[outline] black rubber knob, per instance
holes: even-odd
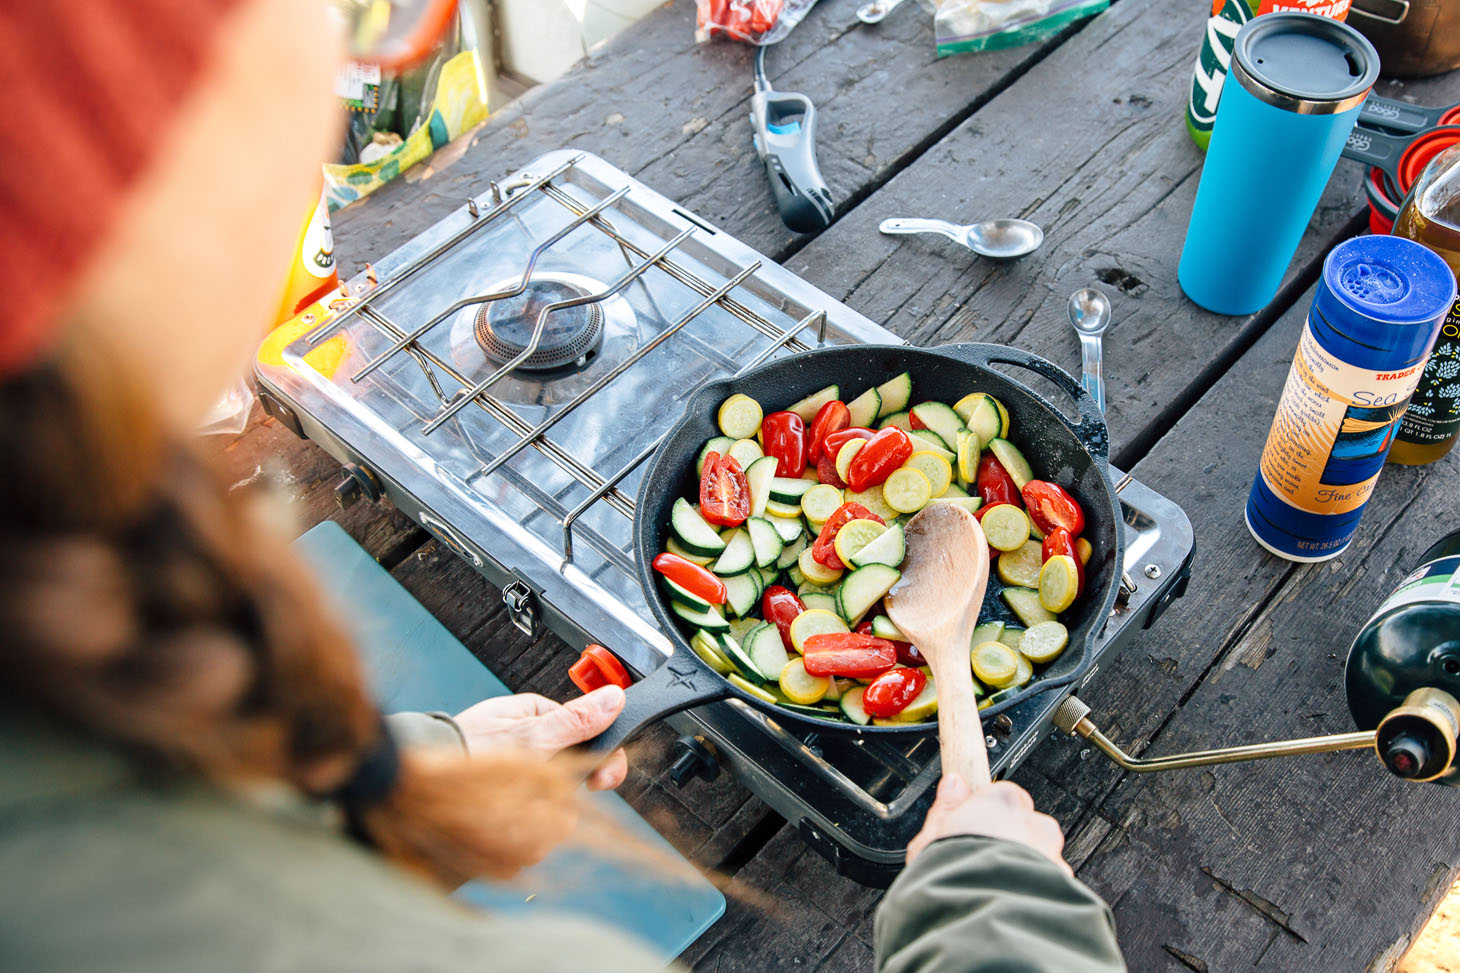
[[[1431,760],[1430,748],[1424,740],[1412,733],[1400,733],[1386,744],[1382,756],[1386,767],[1398,777],[1410,779],[1418,777]]]

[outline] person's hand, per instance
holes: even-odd
[[[625,695],[621,688],[609,685],[562,704],[536,694],[526,693],[487,699],[456,715],[455,720],[462,731],[470,754],[477,755],[510,750],[537,756],[545,760],[564,749],[592,739],[609,727],[625,704]],[[627,760],[623,749],[618,749],[588,777],[588,787],[595,790],[615,788],[624,782],[627,772]]]
[[[1005,781],[986,783],[975,791],[957,775],[947,775],[940,781],[935,799],[922,829],[908,845],[907,858],[909,864],[928,845],[940,838],[966,834],[1006,839],[1027,845],[1054,861],[1069,874],[1074,874],[1063,858],[1064,837],[1058,823],[1048,815],[1035,811],[1032,799],[1020,786]]]

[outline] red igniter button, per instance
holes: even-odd
[[[625,689],[631,685],[632,679],[623,664],[606,648],[597,644],[588,644],[569,670],[570,679],[585,694],[609,684]]]

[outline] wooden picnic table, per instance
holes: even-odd
[[[1341,161],[1276,300],[1249,318],[1222,317],[1199,310],[1179,293],[1175,269],[1203,158],[1187,138],[1181,118],[1208,3],[1203,0],[1125,0],[1039,46],[937,59],[929,16],[909,2],[874,29],[855,21],[856,0],[824,0],[768,59],[776,88],[809,94],[820,110],[819,162],[838,202],[836,223],[817,236],[794,235],[779,222],[749,136],[750,49],[732,43],[693,43],[694,3],[674,0],[593,54],[560,80],[532,91],[436,159],[334,218],[343,274],[356,272],[543,152],[569,146],[593,151],[916,344],[971,340],[1012,343],[1077,371],[1079,345],[1064,316],[1069,293],[1099,285],[1115,304],[1106,346],[1112,462],[1183,506],[1195,527],[1196,555],[1189,593],[1082,691],[1103,729],[1133,751],[1154,754],[1351,729],[1342,688],[1343,656],[1358,627],[1431,541],[1453,526],[1460,486],[1460,452],[1430,467],[1386,470],[1353,546],[1336,561],[1304,566],[1268,556],[1242,524],[1242,507],[1325,252],[1366,228],[1360,166]],[[1080,743],[1058,735],[1041,744],[1014,777],[1067,828],[1069,861],[1113,905],[1128,963],[1135,970],[1385,970],[1396,963],[1460,869],[1460,791],[1398,782],[1367,755],[1348,753],[1144,776],[1130,776]],[[725,877],[730,911],[682,957],[698,969],[870,969],[873,914],[881,894],[840,877],[767,807],[731,778],[677,788],[666,778],[672,731],[658,727],[636,744],[625,796],[696,863]],[[388,504],[335,509],[336,460],[261,416],[221,453],[239,481],[267,475],[288,488],[303,527],[334,517],[510,686],[567,698],[570,649],[552,635],[529,640],[510,624],[495,589]],[[1019,215],[1045,227],[1044,247],[1012,265],[987,262],[943,240],[878,235],[877,222],[892,215],[972,219]],[[1380,92],[1426,105],[1460,102],[1460,72],[1421,81],[1380,83]]]

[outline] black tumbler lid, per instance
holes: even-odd
[[[1305,13],[1285,12],[1262,15],[1251,20],[1239,31],[1234,43],[1233,73],[1248,91],[1266,103],[1301,114],[1337,114],[1359,105],[1379,76],[1379,56],[1370,42],[1352,26],[1324,17]]]

